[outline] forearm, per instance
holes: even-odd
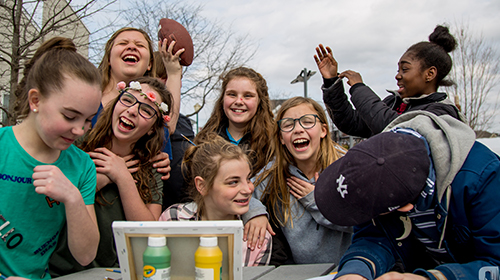
[[[268,214],[266,210],[266,208],[262,203],[261,201],[254,197],[252,197],[249,204],[249,211],[246,213],[242,215],[242,219],[244,224],[245,224],[251,219],[258,216],[265,215],[267,216]]]
[[[344,91],[343,83],[337,78],[330,79],[325,79],[322,87],[323,93],[323,100],[327,108],[328,114],[338,129],[343,132],[350,135],[363,137],[367,137],[371,136],[371,132],[359,115],[357,111],[353,108]]]
[[[68,236],[68,246],[73,257],[83,266],[87,265],[95,259],[99,242],[99,231],[97,225],[94,209],[94,205],[85,205],[80,196],[80,199],[73,202],[65,203],[66,216]]]
[[[360,117],[369,129],[373,135],[380,133],[390,122],[399,116],[399,114],[385,103],[371,88],[363,84],[357,84],[350,89],[351,97],[351,101],[355,107]]]
[[[180,109],[181,101],[181,94],[182,80],[181,82],[182,75],[181,71],[177,71],[173,73],[168,73],[168,78],[166,82],[166,87],[172,95],[172,107],[170,110],[170,117],[171,119],[168,125],[169,127],[170,134],[173,134],[175,131],[177,122],[179,118]]]

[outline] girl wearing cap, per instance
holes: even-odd
[[[326,220],[317,208],[314,199],[314,185],[319,173],[343,154],[344,150],[331,140],[326,116],[320,105],[312,99],[300,97],[294,97],[284,102],[277,114],[278,124],[275,128],[268,158],[270,164],[256,177],[254,197],[258,198],[268,209],[271,222],[277,234],[273,239],[273,253],[277,250],[283,250],[289,254],[286,259],[274,258],[279,254],[273,254],[271,264],[288,263],[337,263],[344,252],[350,244],[352,229],[348,227],[337,226]],[[252,218],[265,208],[252,208],[243,218]]]
[[[397,91],[389,91],[391,95],[382,100],[368,86],[364,84],[360,74],[351,70],[345,71],[339,74],[337,61],[333,57],[332,50],[328,47],[324,48],[321,44],[316,49],[317,53],[314,58],[324,79],[323,90],[323,98],[333,122],[343,132],[347,134],[366,138],[379,133],[393,120],[401,114],[409,111],[422,110],[428,111],[438,115],[450,115],[457,119],[465,121],[464,117],[453,103],[447,97],[446,93],[437,92],[439,86],[448,86],[454,83],[446,78],[452,67],[452,60],[448,53],[454,50],[456,46],[455,38],[449,32],[448,28],[443,26],[437,26],[434,31],[429,37],[429,42],[420,42],[413,45],[403,54],[398,63],[398,71],[395,77],[399,88]],[[350,92],[351,96],[351,101],[355,108],[353,109],[344,92],[344,86],[340,79],[344,77],[348,79],[347,83],[351,86]]]

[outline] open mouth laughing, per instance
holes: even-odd
[[[295,139],[292,143],[294,148],[299,151],[307,149],[308,145],[309,147],[310,141],[308,139],[302,138],[298,138],[300,139]]]
[[[138,56],[130,54],[123,56],[122,59],[123,61],[130,64],[134,64],[138,62],[140,61],[138,60],[140,60]]]
[[[120,117],[119,122],[120,120],[119,126],[124,129],[127,130],[131,130],[135,128],[135,124],[128,119],[124,117]]]

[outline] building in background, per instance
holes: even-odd
[[[73,39],[77,47],[78,52],[88,58],[89,32],[86,26],[78,17],[76,13],[66,0],[25,1],[13,0],[0,0],[0,104],[5,108],[10,108],[9,100],[11,92],[10,85],[12,69],[17,64],[11,63],[12,59],[7,55],[13,52],[13,41],[15,36],[19,36],[20,45],[25,45],[29,44],[29,48],[22,54],[23,50],[17,49],[21,57],[18,82],[22,79],[25,63],[33,54],[43,41],[56,36],[61,36]],[[16,6],[14,1],[22,6],[20,18],[19,31],[14,36],[14,17]],[[6,118],[6,114],[0,110],[0,125]],[[34,41],[31,45],[28,43]]]

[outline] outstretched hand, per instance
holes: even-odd
[[[363,83],[363,81],[361,75],[357,72],[350,70],[346,70],[339,75],[339,78],[344,78],[344,77],[348,79],[347,84],[348,82],[348,85],[352,86],[358,83]]]
[[[313,56],[320,72],[325,79],[336,77],[338,72],[338,65],[337,61],[333,58],[333,53],[330,47],[327,46],[326,49],[321,43],[316,49],[316,55]]]
[[[185,50],[184,48],[180,49],[173,55],[173,49],[177,41],[173,41],[167,46],[168,40],[165,38],[162,43],[160,40],[158,43],[158,48],[160,52],[167,74],[168,75],[176,74],[176,73],[180,74],[182,70],[182,66],[180,64],[180,56]]]

